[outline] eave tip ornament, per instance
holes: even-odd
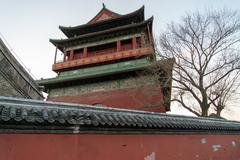
[[[106,8],[105,4],[103,2],[102,4],[103,8]]]

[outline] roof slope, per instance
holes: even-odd
[[[0,38],[0,74],[2,74],[18,88],[15,89],[18,89],[22,91],[22,93],[24,93],[26,97],[36,99],[43,99],[43,97],[39,90],[38,91],[39,86],[38,85],[31,76],[22,66],[16,59],[9,50],[2,40]]]
[[[96,16],[89,21],[88,24],[92,24],[97,23],[101,21],[112,19],[116,18],[121,16],[121,15],[112,11],[108,9],[104,6],[103,7]]]
[[[32,100],[28,100],[12,98],[0,97],[0,120],[1,130],[6,129],[17,129],[26,130],[30,129],[39,130],[43,129],[48,130],[52,133],[57,129],[60,130],[72,130],[76,132],[97,130],[106,132],[115,130],[120,131],[139,131],[148,133],[155,132],[181,132],[179,133],[188,132],[197,132],[198,134],[201,132],[210,132],[211,134],[214,132],[235,132],[240,133],[240,122],[223,120],[221,119],[204,118],[180,116],[176,115],[170,115],[159,113],[129,110],[108,108],[85,105],[80,105],[63,103],[47,102]],[[100,130],[101,128],[105,128],[104,130]]]

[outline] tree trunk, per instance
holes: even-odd
[[[218,117],[221,117],[221,113],[223,109],[219,109],[218,107],[216,114]]]
[[[204,117],[208,117],[208,111],[207,106],[202,106],[202,115],[200,116]]]
[[[202,116],[204,117],[208,117],[208,111],[209,107],[207,95],[206,91],[203,87],[203,81],[201,77],[200,82],[201,89],[202,99],[202,104],[201,102],[200,106],[202,110]]]

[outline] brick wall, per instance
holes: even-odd
[[[107,91],[117,89],[133,87],[140,86],[147,83],[153,83],[156,78],[149,76],[150,77],[130,76],[125,76],[127,77],[116,79],[111,79],[93,82],[89,83],[79,84],[68,86],[62,86],[58,88],[51,88],[49,94],[49,98],[61,97],[66,96],[77,96],[85,94],[90,93],[101,91]]]
[[[116,108],[132,109],[148,111],[161,112],[166,112],[163,99],[162,91],[160,86],[154,85],[145,85],[145,86],[133,88],[128,88],[116,89],[105,91],[98,91],[80,95],[70,94],[66,96],[50,97],[46,100],[51,101],[64,102],[75,103],[93,105],[98,105]]]
[[[24,96],[20,94],[18,90],[15,90],[17,89],[13,87],[9,82],[10,81],[7,81],[0,73],[0,95],[2,96],[15,97],[24,98]]]
[[[14,57],[4,44],[0,38],[0,96],[7,96],[23,98],[39,99],[43,99],[42,94],[39,92],[38,87],[34,80],[25,70]]]

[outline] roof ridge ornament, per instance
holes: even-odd
[[[105,4],[103,2],[102,4],[103,8],[106,8]]]

